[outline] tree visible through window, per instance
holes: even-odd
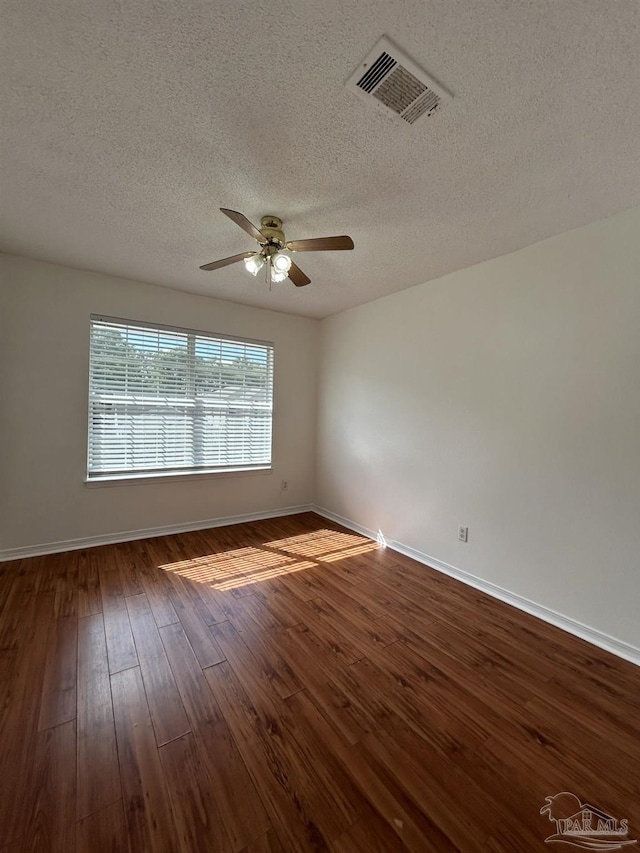
[[[92,317],[90,362],[88,478],[96,478],[131,474],[259,468],[269,467],[271,462],[273,374],[273,345],[268,343],[216,336],[200,332]]]

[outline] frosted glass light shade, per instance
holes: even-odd
[[[254,276],[256,276],[260,270],[264,267],[265,261],[259,252],[255,254],[248,258],[244,258],[244,263],[247,270]]]
[[[290,257],[282,252],[279,252],[273,256],[271,260],[273,273],[282,274],[286,277],[290,269],[292,261]]]

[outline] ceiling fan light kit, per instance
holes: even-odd
[[[254,277],[266,265],[268,283],[282,281],[288,277],[296,287],[301,287],[310,283],[310,279],[293,261],[288,252],[305,251],[350,250],[354,248],[353,240],[345,235],[333,237],[317,238],[286,242],[281,219],[275,216],[269,215],[262,217],[260,230],[255,226],[241,213],[221,207],[221,211],[258,242],[261,247],[258,252],[247,252],[202,265],[200,269],[208,271],[216,269],[244,260],[245,267]]]

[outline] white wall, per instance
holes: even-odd
[[[640,648],[640,208],[604,221],[342,313],[322,322],[317,504],[431,556]],[[457,523],[469,525],[469,543],[457,543]]]
[[[313,500],[318,321],[248,307],[94,273],[8,256],[0,256],[0,551],[81,538],[271,510],[308,503]],[[155,322],[273,341],[275,345],[273,473],[219,478],[192,478],[175,482],[95,487],[85,486],[86,467],[89,319],[91,313]],[[281,492],[281,479],[288,480],[289,490]]]

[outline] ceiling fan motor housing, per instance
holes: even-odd
[[[285,245],[285,237],[282,228],[282,219],[271,215],[268,215],[261,218],[261,232],[270,245],[274,245],[281,250]]]

